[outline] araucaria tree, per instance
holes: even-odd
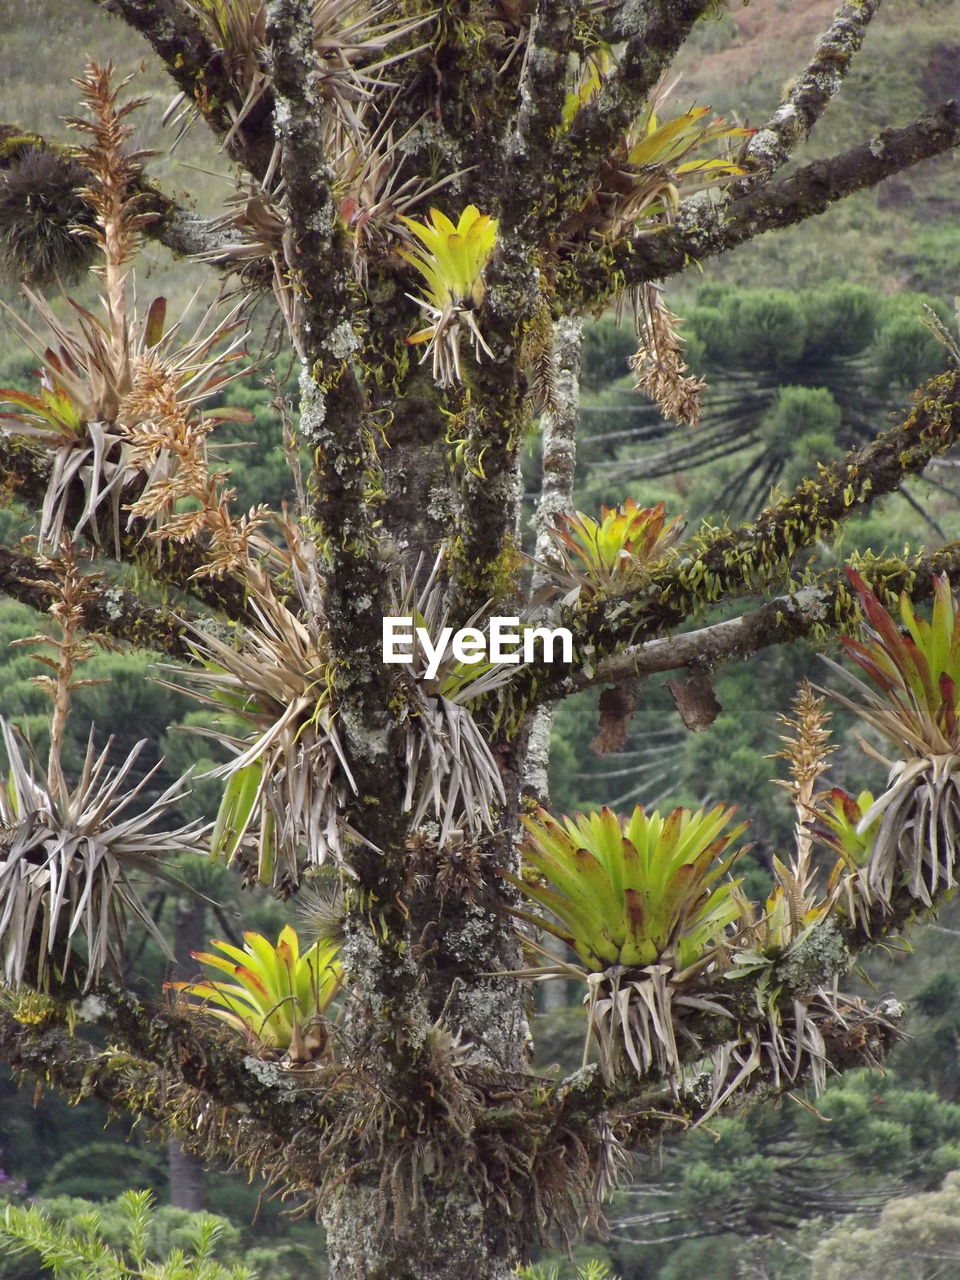
[[[54,614],[44,682],[54,706],[49,759],[42,767],[5,724],[8,782],[0,800],[0,1053],[19,1073],[147,1118],[204,1157],[255,1170],[323,1218],[335,1280],[503,1280],[538,1240],[590,1228],[628,1153],[751,1095],[773,1094],[882,1057],[896,1035],[897,1012],[839,994],[856,952],[933,906],[953,886],[960,807],[960,625],[947,574],[960,572],[956,545],[906,559],[866,559],[850,577],[817,558],[851,514],[897,487],[960,437],[960,374],[953,344],[949,370],[920,389],[906,419],[804,481],[746,526],[685,531],[660,509],[572,510],[580,318],[621,303],[636,317],[638,386],[681,423],[697,423],[701,385],[687,368],[662,283],[709,257],[822,212],[833,203],[958,144],[960,107],[952,100],[823,161],[790,164],[849,71],[879,0],[844,3],[767,123],[752,131],[670,98],[670,62],[717,0],[396,0],[98,0],[144,36],[179,88],[181,123],[212,129],[238,174],[221,218],[209,222],[181,207],[150,180],[150,157],[131,147],[133,103],[107,67],[78,68],[82,108],[65,143],[6,125],[0,135],[0,234],[5,267],[25,283],[19,326],[40,366],[35,391],[3,390],[5,483],[39,514],[33,549],[0,550],[1,589]],[[809,685],[799,690],[784,733],[797,812],[796,848],[780,852],[768,900],[749,903],[735,879],[745,829],[729,810],[550,815],[545,782],[551,704],[599,684],[607,733],[631,712],[638,676],[674,670],[685,721],[710,718],[709,669],[787,639],[838,634],[866,680],[840,686],[890,768],[888,790],[858,799],[820,786],[828,755],[825,702]],[[67,778],[59,756],[71,694],[96,636],[165,653],[161,678],[196,696],[228,752],[215,824],[183,824],[177,786],[147,803],[123,764],[92,741],[82,777]],[[213,976],[145,1004],[118,984],[126,925],[149,918],[141,884],[188,852],[217,855],[286,898],[313,895],[298,928],[198,956]],[[236,513],[215,441],[229,410],[210,402],[248,369],[245,304],[271,297],[300,367],[298,412],[283,415],[297,509]],[[527,1015],[531,981],[559,974],[584,980],[586,1067],[566,1080],[533,1072]],[[133,258],[146,236],[220,274],[233,301],[194,328],[132,289]],[[442,627],[486,629],[493,616],[569,631],[573,650],[516,664],[477,661],[479,646],[427,660]],[[520,552],[520,442],[539,415],[544,466],[534,556]],[[60,279],[89,267],[100,275],[101,309],[54,305]],[[382,621],[396,616],[428,633],[406,662],[384,662]]]

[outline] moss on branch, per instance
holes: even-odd
[[[560,304],[570,310],[593,308],[626,286],[666,278],[686,269],[690,263],[731,250],[765,232],[792,226],[827,210],[837,202],[915,164],[948,151],[960,143],[960,105],[952,99],[924,114],[905,128],[883,130],[869,140],[832,157],[810,163],[780,181],[768,183],[727,204],[714,204],[706,192],[691,198],[683,204],[675,226],[638,238],[626,237],[612,246],[574,246],[560,261],[557,268],[557,294]]]
[[[768,647],[806,638],[821,644],[829,634],[852,628],[861,614],[858,598],[844,573],[833,571],[810,577],[798,591],[777,598],[751,612],[704,627],[630,647],[600,662],[591,673],[577,675],[575,688],[612,683],[698,664],[714,669],[725,662],[742,659]],[[866,583],[887,607],[891,607],[905,590],[915,601],[932,597],[935,576],[942,573],[960,575],[960,543],[953,542],[932,553],[909,558],[887,557],[860,560],[856,567]]]
[[[790,495],[766,509],[752,524],[705,531],[675,559],[668,560],[633,594],[616,598],[593,597],[560,615],[559,621],[574,632],[574,662],[568,669],[536,663],[523,670],[511,687],[515,708],[542,697],[564,695],[577,687],[577,673],[585,671],[589,678],[601,662],[625,647],[658,635],[720,603],[789,583],[795,558],[822,540],[831,541],[846,518],[883,495],[895,491],[907,475],[921,471],[931,458],[946,451],[960,436],[960,371],[952,369],[928,382],[917,394],[915,405],[905,422],[879,435],[875,440],[802,481]],[[838,589],[834,601],[835,617],[811,619],[831,627],[849,615],[850,600]]]

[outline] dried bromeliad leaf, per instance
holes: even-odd
[[[901,628],[856,571],[848,569],[848,576],[858,595],[865,616],[862,639],[843,639],[844,652],[866,673],[874,688],[831,661],[824,659],[853,689],[853,697],[834,692],[832,696],[885,738],[902,758],[891,761],[887,787],[862,816],[857,829],[863,833],[878,823],[866,872],[868,888],[882,908],[888,909],[901,888],[924,906],[931,906],[935,895],[957,884],[955,852],[960,838],[960,618],[947,575],[936,577],[931,620],[918,616],[905,592],[900,599]]]

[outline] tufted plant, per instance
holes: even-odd
[[[183,883],[164,868],[164,861],[180,853],[202,853],[208,828],[200,821],[158,830],[157,826],[175,813],[184,793],[184,780],[180,779],[146,804],[141,797],[160,765],[131,786],[127,781],[147,740],[139,742],[119,766],[108,767],[110,741],[98,755],[91,736],[77,784],[69,789],[60,777],[48,777],[22,746],[11,724],[0,718],[0,727],[9,769],[0,796],[0,952],[4,982],[15,986],[23,982],[42,988],[66,980],[76,954],[84,987],[90,987],[105,972],[122,980],[122,943],[131,920],[143,925],[166,952],[168,947],[141,895],[141,885],[159,879],[183,890]]]
[[[614,238],[628,234],[646,234],[673,221],[682,198],[714,186],[727,185],[747,172],[736,152],[755,132],[710,115],[710,107],[698,105],[672,118],[664,118],[663,107],[674,86],[660,82],[642,113],[619,140],[615,150],[603,165],[599,187],[580,211],[573,215],[565,230],[569,233],[589,228],[592,235]],[[599,96],[616,60],[600,47],[586,60],[579,89],[567,98],[565,112],[567,127],[575,123],[578,112]]]
[[[726,876],[744,848],[729,849],[746,828],[743,823],[730,827],[735,810],[719,805],[706,812],[678,808],[665,817],[637,806],[630,817],[622,821],[609,809],[556,820],[544,810],[523,819],[525,876],[502,873],[524,897],[542,908],[542,915],[518,906],[513,912],[521,919],[555,936],[575,951],[583,966],[573,968],[590,986],[591,1031],[597,1033],[604,1071],[614,1072],[622,1046],[638,1073],[654,1064],[671,1073],[680,1065],[673,1024],[677,1009],[712,1007],[710,1001],[684,990],[701,972],[718,963],[726,944],[728,927],[739,915],[734,882]]]
[[[405,733],[406,786],[403,809],[411,813],[414,827],[429,819],[439,821],[441,847],[452,832],[462,827],[475,836],[491,830],[505,797],[500,770],[473,716],[472,704],[507,683],[518,667],[487,662],[465,663],[457,660],[449,647],[439,660],[435,672],[428,677],[428,662],[414,631],[410,665],[405,666],[405,702],[401,717]],[[450,621],[439,576],[446,556],[441,550],[427,579],[421,584],[416,573],[401,572],[394,607],[395,616],[411,617],[413,628],[425,628],[435,645]],[[482,629],[482,616],[468,618],[466,626]]]
[[[861,639],[844,638],[844,652],[868,677],[870,685],[833,662],[828,663],[853,691],[851,695],[835,693],[834,697],[886,740],[899,757],[891,761],[887,787],[862,814],[856,831],[876,830],[866,872],[866,886],[882,910],[890,910],[898,891],[906,886],[912,899],[929,907],[937,891],[955,884],[954,853],[960,834],[960,728],[957,721],[960,698],[960,618],[947,575],[936,577],[930,621],[917,614],[906,592],[900,598],[901,628],[856,571],[848,569],[848,575],[859,597],[864,616]]]
[[[319,619],[311,613],[306,582],[295,574],[297,602],[303,607],[303,616],[279,596],[263,567],[248,561],[246,572],[252,622],[238,626],[233,645],[207,631],[195,629],[191,646],[197,661],[189,668],[161,668],[175,678],[167,683],[217,710],[222,729],[195,729],[227,745],[236,755],[209,775],[226,781],[211,843],[210,853],[247,866],[251,854],[256,866],[255,879],[286,893],[299,883],[302,859],[312,866],[341,856],[344,832],[341,811],[345,795],[355,786],[341,746],[328,680],[326,651]]]
[[[230,982],[218,977],[194,983],[177,981],[166,986],[200,1001],[199,1010],[241,1032],[262,1057],[279,1058],[285,1065],[298,1066],[313,1062],[323,1054],[329,1041],[326,1016],[342,984],[337,942],[322,938],[302,952],[297,933],[289,924],[282,929],[275,945],[258,933],[246,930],[242,949],[226,941],[212,940],[210,944],[224,954],[197,952],[190,953],[206,967],[229,975]]]
[[[465,326],[473,340],[475,357],[479,359],[482,352],[492,356],[479,328],[474,313],[484,299],[483,271],[496,244],[497,221],[469,204],[461,213],[456,224],[438,209],[430,208],[430,222],[424,223],[405,216],[401,220],[420,243],[415,249],[400,249],[401,256],[417,269],[423,280],[423,296],[412,298],[430,317],[431,325],[416,332],[407,339],[410,344],[428,343],[423,359],[432,353],[434,378],[440,387],[451,387],[463,381],[460,360],[460,329]]]
[[[582,594],[625,591],[653,564],[661,560],[683,531],[682,516],[666,521],[664,502],[645,509],[629,498],[621,506],[613,507],[601,506],[599,520],[582,512],[556,515],[557,524],[550,532],[560,557],[562,568],[549,570],[552,576],[571,589],[565,597],[565,603],[572,603]]]
[[[120,551],[122,501],[165,537],[182,538],[208,525],[215,544],[224,542],[223,513],[207,520],[205,504],[220,505],[223,475],[209,473],[206,437],[220,420],[250,421],[249,413],[224,407],[201,410],[201,406],[249,369],[241,349],[244,338],[239,303],[216,318],[210,309],[191,336],[182,334],[182,320],[168,325],[166,300],[160,296],[139,313],[128,290],[130,266],[140,249],[143,231],[152,221],[135,192],[146,153],[126,148],[134,129],[126,120],[144,101],[117,102],[125,83],[113,84],[110,68],[91,64],[80,82],[88,117],[68,121],[86,140],[76,153],[90,182],[82,194],[91,207],[91,224],[83,234],[94,243],[102,286],[103,317],[68,298],[66,319],[38,291],[22,287],[39,329],[8,307],[5,312],[38,361],[36,393],[0,387],[0,423],[5,434],[37,440],[49,453],[50,471],[38,529],[39,546],[58,546],[73,508],[72,540],[85,535],[102,542],[106,523],[115,553]],[[201,510],[173,513],[183,498],[199,499]]]

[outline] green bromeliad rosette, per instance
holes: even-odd
[[[191,955],[207,967],[228,975],[230,980],[210,979],[199,982],[172,982],[166,986],[202,1002],[193,1007],[242,1033],[259,1056],[279,1061],[286,1066],[305,1066],[315,1061],[325,1052],[330,1038],[326,1016],[341,986],[338,940],[321,938],[302,952],[296,931],[289,924],[282,929],[275,946],[257,932],[245,931],[243,949],[221,940],[210,941],[223,955],[195,951]]]
[[[617,1072],[624,1055],[640,1075],[655,1067],[668,1076],[676,1074],[681,1060],[674,1029],[683,1030],[682,1009],[730,1016],[719,1004],[692,988],[702,988],[705,971],[720,966],[739,908],[729,871],[745,847],[730,849],[747,824],[731,825],[735,810],[719,805],[706,812],[678,808],[665,817],[637,806],[628,819],[620,819],[609,809],[557,821],[543,809],[525,818],[524,876],[505,875],[526,899],[543,909],[543,915],[517,906],[514,915],[568,944],[582,964],[560,964],[530,972],[530,976],[548,977],[560,972],[581,977],[588,985],[589,1022],[584,1056],[596,1035],[602,1069],[607,1077]]]
[[[679,516],[667,521],[663,502],[646,509],[629,497],[622,505],[614,507],[601,506],[599,519],[578,511],[571,514],[557,513],[555,526],[549,530],[560,564],[544,566],[560,587],[570,587],[562,602],[569,605],[576,603],[582,595],[613,594],[625,591],[664,557],[683,532],[683,519]]]

